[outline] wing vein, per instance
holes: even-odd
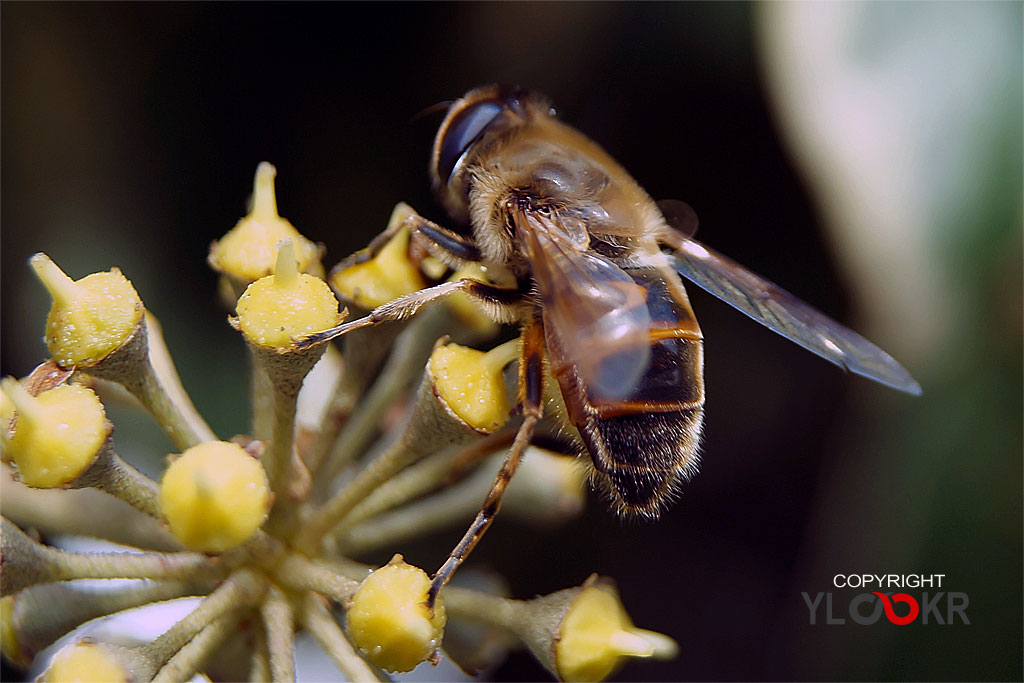
[[[860,335],[821,313],[803,301],[724,256],[696,241],[679,237],[667,241],[673,252],[675,269],[679,274],[721,300],[777,333],[844,369],[906,393],[920,396],[922,388],[905,369],[887,353]]]

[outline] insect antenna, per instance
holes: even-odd
[[[429,106],[421,110],[410,118],[410,123],[414,122],[440,111],[448,109],[454,102],[454,100],[445,100]]]

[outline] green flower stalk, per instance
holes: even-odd
[[[173,655],[152,679],[154,683],[172,683],[189,680],[198,672],[204,661],[234,632],[240,615],[236,611],[216,618],[205,626]],[[273,680],[288,680],[284,678],[276,678]]]
[[[88,469],[70,484],[74,488],[95,488],[110,494],[126,502],[145,514],[157,518],[161,517],[158,499],[158,487],[156,483],[133,467],[114,452],[109,440]]]
[[[286,594],[275,586],[269,586],[267,597],[260,609],[267,636],[268,664],[270,678],[275,681],[295,679],[294,647],[294,616],[292,606]]]
[[[341,672],[351,681],[385,681],[389,679],[383,673],[378,671],[357,653],[354,647],[341,628],[331,615],[323,598],[313,593],[307,593],[301,606],[300,617],[304,626],[332,660]]]
[[[207,580],[222,577],[224,568],[209,557],[198,553],[72,553],[59,550],[33,540],[6,518],[2,518],[2,543],[0,549],[4,569],[0,577],[0,595],[10,595],[30,586],[84,578],[143,578],[155,580]]]
[[[355,509],[335,530],[336,544],[346,552],[359,556],[379,548],[394,547],[432,529],[452,527],[472,519],[490,487],[502,456],[492,457],[465,479],[453,484],[449,480],[453,465],[453,452],[419,463],[393,478],[376,490],[373,496]],[[536,526],[556,524],[577,516],[583,507],[585,471],[566,456],[531,447],[503,499],[502,516]],[[441,488],[431,495],[407,502],[419,494]],[[406,504],[392,510],[391,502],[396,500]]]
[[[209,592],[211,582],[169,581],[146,581],[126,584],[115,590],[89,593],[74,589],[64,583],[49,583],[35,586],[4,597],[0,602],[0,650],[18,666],[27,668],[35,656],[62,636],[91,619],[156,602]]]

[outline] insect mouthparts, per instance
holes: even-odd
[[[540,197],[528,190],[520,189],[515,189],[510,194],[507,207],[511,210],[516,210],[524,212],[532,212],[538,210]]]

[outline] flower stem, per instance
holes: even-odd
[[[90,536],[150,550],[169,551],[180,550],[181,546],[156,519],[127,506],[124,502],[96,489],[35,489],[16,481],[7,465],[3,464],[0,468],[0,498],[4,515],[23,528],[38,528],[41,532]],[[81,510],[89,510],[89,515],[83,515]]]
[[[410,466],[383,484],[350,512],[334,529],[335,536],[340,539],[350,530],[366,521],[444,485],[454,484],[479,465],[484,458],[512,443],[516,430],[502,430],[473,441],[457,450],[448,450],[426,458]]]
[[[145,317],[145,329],[148,340],[148,352],[145,363],[138,366],[139,371],[135,377],[127,377],[120,381],[150,412],[181,452],[198,443],[216,440],[216,436],[200,415],[184,388],[164,339],[164,333],[156,316],[146,310]]]
[[[265,631],[269,661],[270,679],[275,682],[295,681],[294,651],[294,617],[291,604],[282,591],[275,586],[271,586],[260,609]]]
[[[430,369],[424,371],[416,396],[413,410],[399,437],[387,446],[367,456],[368,463],[331,498],[305,520],[296,538],[296,547],[312,555],[318,554],[324,537],[354,508],[384,483],[408,466],[428,455],[453,445],[464,443],[479,437],[479,433],[455,415],[438,395]]]
[[[256,636],[249,670],[247,680],[252,681],[271,681],[270,666],[267,640],[265,630],[262,625],[258,623],[253,626],[256,631]]]
[[[224,569],[219,563],[203,554],[187,552],[175,553],[72,553],[45,546],[31,539],[14,524],[2,518],[2,553],[4,569],[0,577],[3,596],[36,584],[84,578],[145,578],[157,580],[193,580],[216,579],[223,575]]]
[[[175,653],[152,679],[153,683],[170,683],[190,680],[223,642],[235,631],[239,615],[237,610],[232,610],[215,619],[204,627]]]
[[[58,580],[66,580],[82,578],[137,578],[159,580],[172,580],[213,578],[222,571],[212,559],[203,554],[187,552],[176,553],[68,553],[61,551],[54,551],[60,554]]]
[[[159,667],[163,666],[180,650],[201,631],[214,621],[241,607],[253,605],[262,597],[266,589],[266,581],[250,569],[240,569],[227,578],[218,588],[200,602],[194,610],[150,643],[140,646]]]
[[[514,632],[523,626],[523,609],[524,601],[505,598],[475,590],[450,585],[445,587],[443,594],[446,610],[450,616],[500,627]]]
[[[159,321],[147,312],[144,318],[125,342],[98,364],[84,370],[87,374],[119,383],[141,402],[179,449],[184,450],[199,443],[217,439],[198,413],[183,387],[163,338]]]
[[[146,581],[129,583],[111,591],[84,592],[61,583],[49,584],[31,587],[14,595],[11,617],[14,629],[12,635],[16,640],[19,652],[30,660],[39,652],[50,645],[63,635],[89,620],[146,604],[197,594],[204,588],[196,583],[185,581],[163,582]]]
[[[272,574],[280,585],[296,591],[313,591],[326,596],[339,603],[343,603],[359,588],[360,582],[349,578],[321,563],[312,561],[301,555],[293,553],[283,558],[274,568]]]
[[[451,472],[455,453],[448,451],[431,456],[410,466],[378,487],[365,499],[355,507],[335,529],[335,535],[340,538],[349,529],[430,491],[446,483]]]
[[[346,422],[335,445],[317,473],[314,495],[322,498],[329,490],[330,485],[345,466],[352,462],[370,440],[378,428],[381,417],[409,387],[422,372],[437,336],[443,333],[449,317],[443,307],[434,307],[422,311],[397,337],[392,353],[370,390],[360,401],[359,406]]]
[[[482,470],[475,476],[422,499],[408,504],[400,508],[348,528],[347,533],[337,536],[339,545],[346,554],[359,556],[370,550],[381,547],[390,546],[421,534],[461,521],[471,519],[479,509],[493,479],[493,471]]]
[[[252,352],[254,379],[260,375],[265,374],[269,387],[272,405],[270,440],[261,457],[269,481],[276,498],[272,517],[280,516],[284,504],[304,498],[309,490],[309,474],[305,466],[294,452],[295,422],[297,399],[305,378],[326,350],[325,344],[301,350],[285,347],[266,347],[250,341],[249,346]]]
[[[267,443],[271,439],[274,420],[274,410],[273,387],[266,372],[255,359],[254,355],[250,350],[251,386],[252,432],[253,438]]]
[[[274,398],[273,411],[272,434],[268,450],[264,455],[263,460],[267,465],[267,473],[272,489],[277,496],[293,501],[303,498],[308,490],[310,482],[308,472],[303,464],[294,454],[295,419],[297,407],[297,390],[294,394],[284,391],[281,386],[275,386],[272,393]]]
[[[91,487],[101,490],[128,503],[140,511],[152,517],[159,519],[161,515],[158,496],[158,484],[127,463],[116,454],[108,441],[97,457],[96,461],[88,468],[86,472],[72,483],[72,487],[77,488]]]
[[[307,593],[303,600],[301,614],[301,619],[306,628],[333,661],[341,672],[351,681],[358,683],[388,680],[379,674],[364,660],[358,654],[328,610],[322,598],[314,593]]]

